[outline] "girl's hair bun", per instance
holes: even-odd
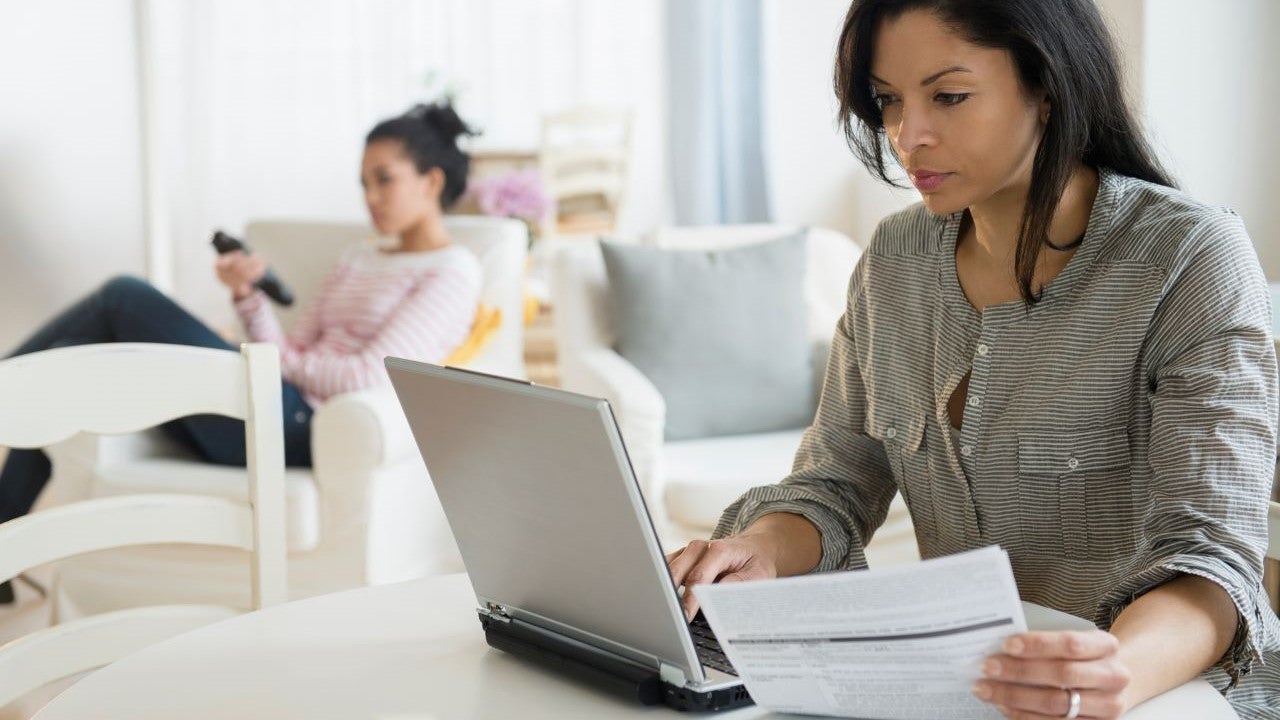
[[[479,134],[476,130],[468,125],[458,114],[449,102],[445,100],[426,104],[417,104],[405,114],[419,119],[442,137],[445,141],[455,144],[460,136],[474,136]]]

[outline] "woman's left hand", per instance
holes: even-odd
[[[976,697],[997,707],[1005,717],[1021,720],[1036,720],[1069,717],[1114,719],[1128,709],[1125,692],[1130,682],[1130,672],[1118,657],[1119,641],[1115,636],[1100,630],[1080,631],[1028,632],[1008,637],[1003,644],[1004,653],[989,657],[982,666],[983,676],[972,688]],[[1070,716],[1072,693],[1079,693],[1078,713]]]

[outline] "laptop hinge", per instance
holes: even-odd
[[[490,602],[486,602],[485,607],[482,612],[495,621],[503,622],[508,624],[512,622],[512,617],[506,608],[498,604]]]
[[[662,681],[670,685],[677,687],[684,687],[688,681],[684,670],[678,667],[663,662],[659,662],[659,674]]]

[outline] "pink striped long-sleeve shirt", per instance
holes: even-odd
[[[389,354],[437,364],[466,339],[474,319],[481,286],[480,262],[469,250],[455,245],[428,252],[388,253],[367,242],[350,249],[343,256],[290,332],[286,335],[264,293],[258,292],[234,304],[252,341],[275,343],[280,348],[282,377],[300,388],[313,408],[336,394],[378,386],[388,381],[382,359]]]

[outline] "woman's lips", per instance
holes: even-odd
[[[953,173],[941,173],[926,171],[913,171],[910,175],[913,183],[917,189],[923,192],[931,192],[937,190]]]

